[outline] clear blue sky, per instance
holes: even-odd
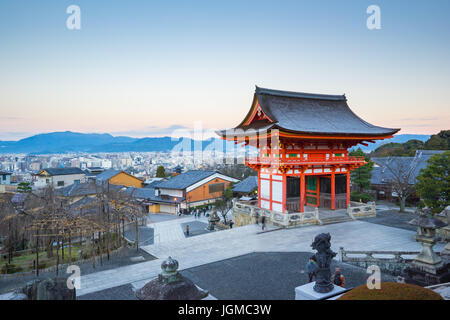
[[[353,111],[369,122],[388,127],[402,127],[401,133],[434,133],[450,127],[450,104],[447,96],[450,85],[450,0],[416,1],[374,1],[357,0],[335,1],[129,1],[71,0],[37,1],[1,0],[0,8],[0,139],[17,139],[34,133],[69,130],[84,132],[108,132],[115,135],[146,136],[167,134],[172,128],[192,128],[199,120],[204,128],[219,129],[233,126],[239,123],[249,109],[255,85],[277,89],[319,93],[346,94]],[[81,30],[71,31],[66,28],[66,7],[76,3],[81,9]],[[381,10],[381,30],[366,29],[367,6],[377,4]]]

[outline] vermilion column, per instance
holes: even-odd
[[[284,213],[286,212],[287,204],[287,195],[286,197],[287,189],[287,178],[286,174],[283,174],[282,181],[282,212]]]
[[[346,197],[346,203],[347,209],[350,205],[350,173],[347,168],[347,174],[346,172],[347,178],[347,185],[346,192],[347,190]]]
[[[261,181],[260,177],[261,173],[261,169],[259,169],[258,172],[258,207],[261,208]]]
[[[305,178],[304,173],[301,173],[300,178],[300,212],[304,212],[304,208],[305,192]]]
[[[331,210],[335,210],[335,174],[334,171],[331,175]]]

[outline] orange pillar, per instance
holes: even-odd
[[[335,174],[334,171],[331,175],[331,210],[335,210]]]
[[[261,169],[259,169],[258,172],[258,207],[261,208],[261,180],[260,176],[261,172]]]
[[[300,212],[304,212],[304,208],[305,192],[305,177],[304,173],[301,173],[300,178]]]
[[[347,178],[347,186],[346,191],[347,189],[346,198],[346,203],[347,209],[350,205],[350,173],[347,167],[347,174],[346,172]]]
[[[286,174],[283,174],[282,181],[282,193],[283,191],[282,198],[282,209],[283,213],[285,213],[287,208],[287,201],[286,197],[287,189],[287,178]]]

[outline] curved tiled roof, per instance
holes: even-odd
[[[235,128],[217,132],[223,136],[227,134],[234,135],[249,135],[250,132],[244,133],[238,130],[263,131],[270,129],[279,129],[286,132],[297,133],[325,135],[382,137],[391,135],[399,131],[400,129],[387,128],[376,126],[365,121],[359,117],[349,108],[345,95],[329,95],[284,91],[268,89],[256,87],[254,96],[258,101],[262,111],[270,118],[270,120],[256,121],[248,125],[245,124],[253,112],[253,107],[249,112],[244,120]]]

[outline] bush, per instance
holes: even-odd
[[[381,282],[381,289],[368,289],[366,285],[362,285],[351,290],[343,294],[338,300],[445,300],[439,294],[431,290],[417,285],[396,283],[392,282]]]
[[[44,262],[39,262],[39,268],[40,270],[43,269],[47,268],[47,264]]]
[[[9,274],[17,273],[18,272],[22,272],[23,270],[23,268],[14,264],[8,264],[7,266],[5,265],[4,264],[0,270],[0,273],[4,274],[8,273]]]
[[[365,193],[351,192],[350,197],[351,201],[360,202],[361,199],[363,201],[361,202],[367,203],[367,202],[372,200],[372,198],[370,194]]]

